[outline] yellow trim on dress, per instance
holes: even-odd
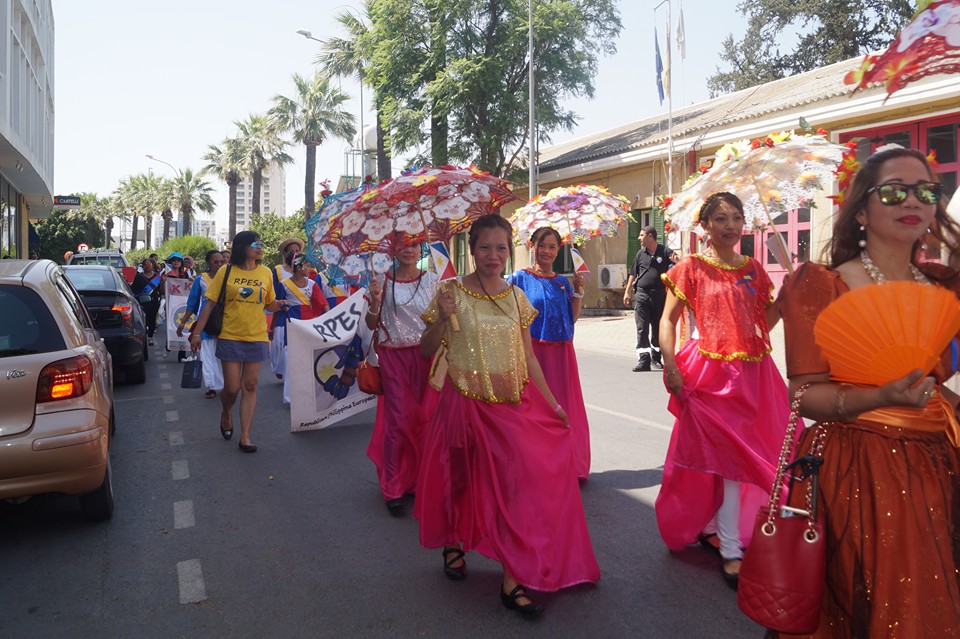
[[[751,355],[745,352],[736,352],[729,355],[724,355],[717,353],[708,352],[698,347],[700,354],[710,359],[725,361],[729,361],[738,360],[752,362],[758,362],[768,355],[772,352],[772,348],[767,349],[757,356]]]
[[[510,293],[513,286],[508,284],[508,287],[501,293],[490,295],[477,293],[466,287],[458,280],[455,280],[455,285],[472,297],[483,300],[491,299],[496,300],[503,299]]]
[[[740,265],[735,267],[698,253],[693,253],[692,257],[697,258],[706,263],[722,270],[734,271],[742,269],[750,263],[750,257],[741,255],[744,261]]]

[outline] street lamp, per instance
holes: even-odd
[[[365,172],[365,145],[364,122],[363,82],[361,78],[360,85],[360,116],[359,121],[360,125],[359,130],[360,151],[361,163],[361,172]],[[298,29],[296,33],[308,39],[323,43],[323,41],[314,37],[311,31],[302,29]],[[363,183],[363,176],[360,176],[361,184]]]
[[[170,163],[155,157],[149,154],[144,155],[147,158],[166,165],[173,169],[177,177],[181,177],[180,170],[175,167]]]

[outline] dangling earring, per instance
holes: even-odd
[[[929,227],[928,227],[925,234],[920,242],[920,247],[921,251],[926,252],[928,248],[928,246],[926,242],[926,238],[930,235],[931,231]]]
[[[865,229],[867,228],[861,224],[859,228],[861,234],[861,238],[858,242],[858,246],[862,249],[866,248],[867,243]]]

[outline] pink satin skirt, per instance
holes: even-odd
[[[684,379],[682,398],[671,395],[668,408],[676,417],[664,466],[662,487],[656,501],[656,515],[660,534],[669,549],[678,550],[696,541],[698,535],[713,517],[723,500],[723,479],[742,482],[740,534],[743,545],[749,545],[757,510],[769,500],[789,415],[788,390],[773,360],[767,355],[759,363],[740,360],[725,361],[708,358],[698,353],[696,340],[690,340],[675,357]]]
[[[496,561],[521,584],[534,590],[552,591],[582,583],[597,583],[600,574],[589,536],[573,461],[572,435],[536,387],[528,383],[519,405],[487,403],[462,396],[447,380],[427,436],[417,490],[415,513],[420,522],[420,543],[429,548],[462,544],[465,551],[475,550]]]
[[[533,339],[533,350],[543,372],[549,388],[566,413],[573,441],[574,465],[578,478],[586,480],[589,474],[591,460],[589,427],[582,392],[575,350],[572,342],[544,342]]]
[[[423,439],[438,395],[428,384],[431,360],[422,356],[419,345],[403,348],[379,347],[378,355],[383,393],[378,399],[373,433],[367,449],[367,455],[376,465],[378,479],[384,500],[399,498],[415,491],[423,447]]]

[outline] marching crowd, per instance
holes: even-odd
[[[674,423],[655,512],[662,540],[671,551],[699,542],[719,553],[722,579],[737,589],[742,561],[750,555],[755,519],[768,498],[785,454],[783,443],[792,408],[808,421],[795,448],[821,458],[815,504],[822,517],[826,565],[817,629],[803,636],[771,632],[771,636],[858,637],[960,637],[960,426],[955,415],[960,398],[944,384],[958,369],[949,349],[931,371],[918,370],[876,387],[850,385],[832,378],[830,365],[814,337],[814,321],[829,304],[850,291],[891,281],[910,281],[960,292],[960,276],[948,266],[924,259],[923,242],[936,240],[948,255],[960,249],[960,227],[946,215],[938,177],[922,153],[891,147],[871,156],[853,180],[834,225],[824,264],[806,263],[788,277],[778,294],[759,261],[736,252],[744,227],[743,205],[736,194],[719,192],[706,199],[697,218],[708,241],[703,250],[683,258],[658,243],[655,229],[644,228],[623,303],[634,304],[637,321],[637,370],[661,369]],[[502,276],[512,257],[513,227],[497,214],[480,217],[468,231],[474,271],[448,283],[419,268],[420,246],[403,249],[386,277],[369,284],[366,326],[373,332],[383,389],[367,454],[374,463],[384,503],[392,515],[403,515],[406,495],[413,495],[422,546],[441,549],[443,571],[452,581],[468,578],[467,553],[475,550],[503,565],[500,599],[507,608],[532,617],[544,611],[528,591],[552,591],[600,579],[578,487],[590,472],[590,436],[573,343],[584,287],[582,276],[566,277],[552,270],[563,241],[556,231],[545,226],[532,235],[533,266]],[[319,316],[334,302],[304,258],[304,243],[293,238],[280,245],[283,262],[273,271],[261,265],[263,242],[246,230],[234,238],[231,252],[205,255],[206,272],[194,277],[190,300],[190,345],[203,359],[206,396],[221,398],[220,430],[225,440],[233,437],[233,407],[239,396],[240,450],[256,452],[251,436],[260,363],[268,359],[276,377],[286,377],[286,320]],[[189,277],[187,259],[174,253],[165,272],[150,258],[142,263],[143,291],[155,296],[165,277]],[[787,384],[771,358],[770,329],[783,319]],[[794,510],[811,506],[797,490],[788,497]]]

